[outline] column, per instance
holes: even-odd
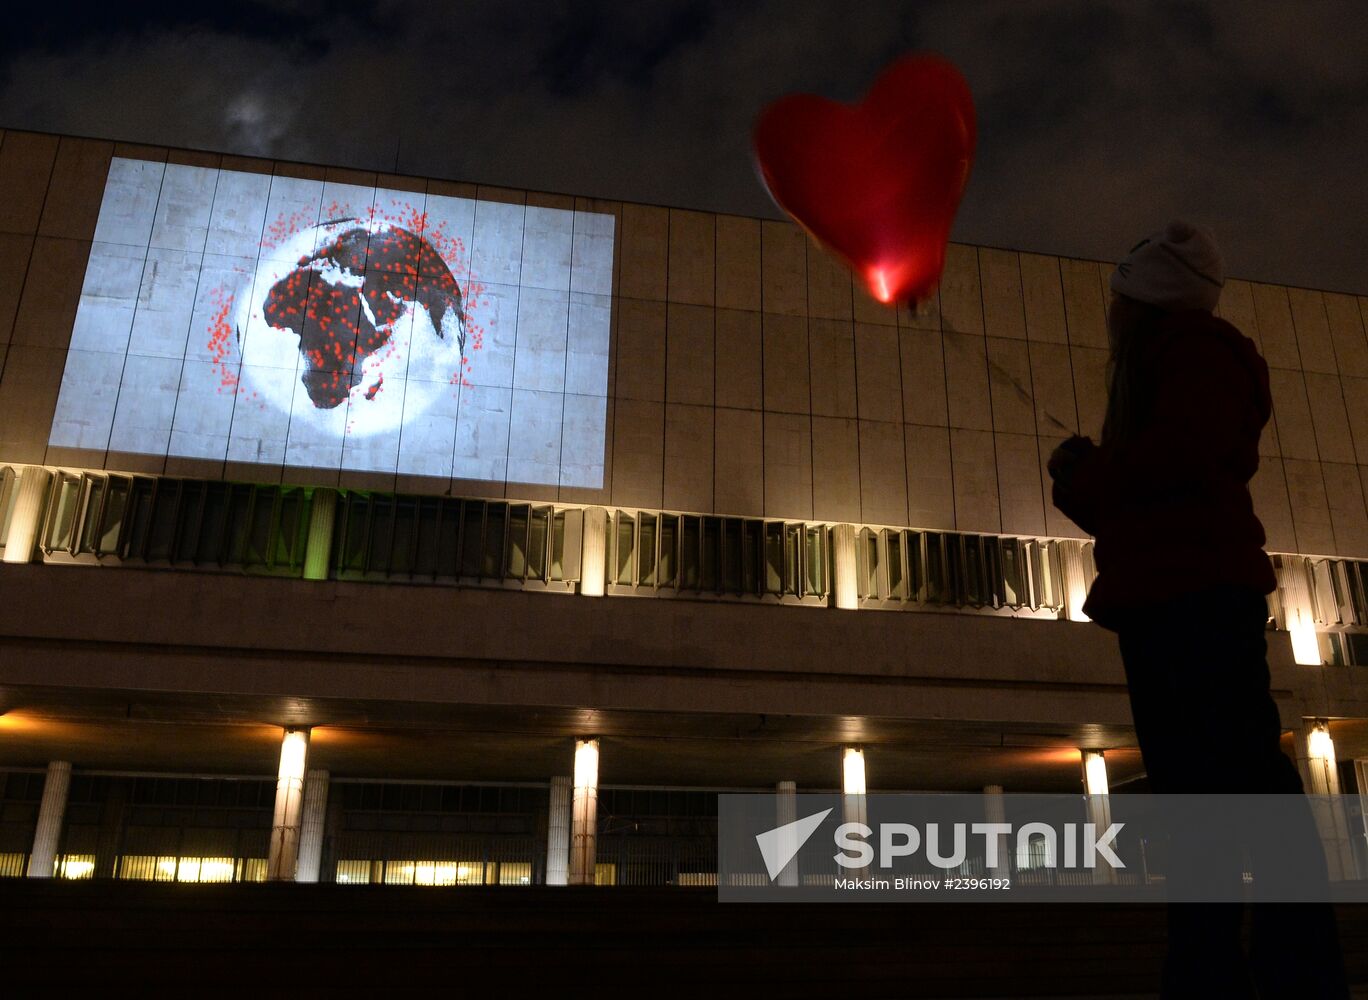
[[[301,828],[304,776],[310,730],[304,728],[285,730],[282,740],[268,861],[267,878],[274,881],[292,881],[295,876]]]
[[[316,769],[308,771],[304,783],[301,828],[295,881],[313,883],[319,882],[323,845],[327,816],[330,776],[327,770]]]
[[[1276,570],[1279,589],[1278,594],[1282,608],[1284,620],[1283,624],[1289,633],[1296,664],[1318,666],[1323,663],[1311,602],[1311,582],[1306,560],[1300,557],[1282,556],[1279,561],[1283,564]]]
[[[1059,541],[1063,575],[1063,595],[1065,603],[1065,613],[1069,621],[1085,622],[1092,621],[1082,610],[1087,595],[1088,585],[1088,574],[1084,564],[1084,543],[1077,541]]]
[[[572,782],[570,776],[556,776],[551,779],[547,832],[547,853],[545,881],[547,885],[566,885],[568,881],[571,816]]]
[[[1081,752],[1087,819],[1093,826],[1099,841],[1111,823],[1108,778],[1103,751],[1085,749]],[[1098,884],[1109,884],[1115,882],[1115,872],[1104,859],[1099,859],[1097,865],[1093,870],[1093,883]]]
[[[1349,841],[1347,821],[1340,798],[1341,791],[1335,750],[1327,719],[1303,719],[1298,741],[1298,759],[1307,793],[1312,796],[1311,806],[1325,851],[1329,876],[1332,881],[1355,878],[1356,870],[1352,848]]]
[[[795,781],[779,781],[776,786],[776,826],[781,827],[797,821],[796,785]],[[799,885],[795,838],[795,831],[789,830],[783,850],[791,859],[778,875],[775,884],[783,886],[795,886]]]
[[[1328,721],[1324,719],[1305,719],[1302,725],[1302,733],[1304,754],[1300,754],[1304,777],[1307,782],[1307,793],[1315,795],[1340,795],[1340,786],[1335,749],[1328,727]]]
[[[337,491],[330,488],[315,488],[312,492],[303,578],[310,580],[324,580],[328,578],[337,500]]]
[[[832,530],[833,568],[833,584],[836,608],[854,610],[858,608],[857,564],[856,551],[856,532],[854,526],[849,524],[836,524]]]
[[[605,573],[607,546],[607,511],[600,507],[589,507],[584,510],[582,537],[582,551],[579,594],[586,596],[602,596],[605,592]]]
[[[577,739],[575,748],[569,883],[575,885],[592,885],[595,881],[596,858],[597,794],[598,783],[599,741],[595,738]]]
[[[47,769],[33,844],[26,874],[31,878],[49,878],[53,876],[61,836],[71,774],[71,764],[66,761],[51,761]]]
[[[1002,785],[988,785],[983,788],[985,823],[1002,824],[1006,823],[1004,794]],[[988,875],[997,878],[1009,878],[1011,873],[1010,856],[1011,848],[1009,835],[1005,833],[999,833],[995,835],[997,845],[997,863],[988,868]]]
[[[867,807],[866,796],[867,786],[864,754],[862,748],[850,746],[844,748],[842,760],[843,822],[867,823]]]
[[[31,561],[37,545],[51,474],[44,468],[37,466],[27,466],[19,477],[3,559],[7,563],[26,563]]]
[[[867,786],[864,754],[862,748],[848,746],[843,749],[842,760],[842,801],[843,823],[867,824]],[[848,869],[849,875],[855,878],[867,878],[869,873],[869,867]]]

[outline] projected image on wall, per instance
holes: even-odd
[[[50,437],[52,446],[290,466],[398,473],[460,479],[601,487],[603,478],[614,220],[610,215],[117,158],[110,167]]]

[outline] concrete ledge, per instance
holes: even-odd
[[[1126,725],[1129,721],[1124,676],[1112,637],[1095,626],[961,614],[879,612],[665,599],[591,598],[518,591],[285,580],[119,568],[25,565],[0,567],[0,587],[9,595],[0,610],[0,684],[500,704],[588,705],[617,708],[1038,721],[1044,719]]]

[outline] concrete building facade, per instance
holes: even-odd
[[[791,223],[10,130],[0,144],[0,712],[0,866],[6,874],[216,880],[707,883],[719,789],[838,789],[847,752],[861,750],[870,790],[1083,791],[1084,759],[1101,750],[1111,790],[1144,787],[1115,639],[1081,616],[1092,568],[1089,538],[1050,504],[1046,457],[1069,434],[1099,435],[1105,403],[1107,263],[952,243],[937,298],[917,308],[880,306]],[[352,465],[341,429],[334,462],[257,453],[177,454],[178,424],[221,404],[184,393],[195,360],[184,346],[159,386],[178,407],[160,449],[128,450],[118,428],[156,407],[155,394],[109,405],[105,438],[58,436],[85,311],[112,300],[93,262],[133,258],[107,235],[111,185],[121,170],[159,178],[129,302],[196,338],[199,298],[177,319],[155,311],[174,258],[202,284],[219,214],[181,223],[174,184],[319,185],[471,207],[464,269],[445,258],[465,296],[467,335],[489,345],[459,385],[475,409],[451,411],[447,465],[409,464],[401,440]],[[1310,790],[1345,792],[1352,803],[1343,873],[1367,856],[1355,791],[1368,748],[1368,698],[1357,671],[1368,665],[1368,297],[1229,280],[1219,311],[1261,346],[1276,402],[1251,490],[1280,576],[1268,635],[1275,697]],[[132,386],[129,346],[88,398]],[[506,374],[477,365],[509,350]],[[157,245],[159,226],[189,244]],[[561,316],[551,333],[528,317]]]

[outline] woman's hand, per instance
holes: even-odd
[[[1074,435],[1055,448],[1048,461],[1047,468],[1053,480],[1061,487],[1066,487],[1078,463],[1096,451],[1096,445],[1087,437]]]

